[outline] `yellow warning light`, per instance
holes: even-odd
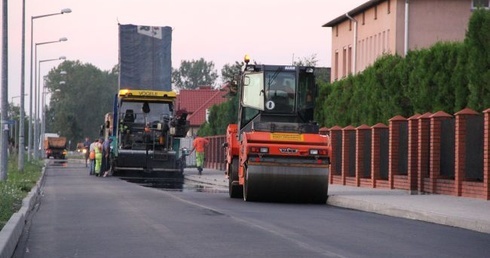
[[[245,65],[246,64],[248,64],[250,60],[250,57],[247,53],[244,58]]]
[[[125,96],[131,91],[128,89],[121,89],[119,92],[119,96]]]

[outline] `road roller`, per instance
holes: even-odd
[[[233,91],[239,95],[238,124],[229,124],[226,134],[226,172],[229,182],[229,194],[231,198],[242,198],[247,201],[295,202],[318,203],[325,204],[328,197],[329,158],[331,154],[331,147],[328,135],[319,134],[319,125],[315,122],[313,117],[315,100],[318,92],[315,82],[315,68],[306,66],[286,66],[249,64],[249,59],[246,55],[244,69],[232,84]]]

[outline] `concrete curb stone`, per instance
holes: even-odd
[[[45,168],[43,166],[40,179],[38,180],[36,184],[22,201],[22,206],[18,212],[14,213],[0,232],[0,258],[10,258],[13,254],[24,229],[24,227],[27,221],[26,220],[34,209],[39,200],[41,192],[41,188],[45,181]]]

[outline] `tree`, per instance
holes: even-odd
[[[317,58],[317,54],[312,54],[312,55],[308,57],[299,58],[298,57],[296,61],[293,61],[293,65],[298,66],[316,66],[318,62]]]
[[[78,61],[65,61],[56,68],[50,71],[46,83],[47,89],[51,94],[51,101],[46,113],[46,132],[54,132],[66,137],[71,141],[73,146],[78,142],[82,141],[84,137],[89,137],[93,139],[99,136],[100,127],[103,123],[105,114],[112,111],[114,97],[117,92],[117,68],[110,71],[102,71],[96,67],[90,64],[83,64]],[[65,70],[66,74],[60,72]]]
[[[222,79],[224,82],[229,81],[231,81],[235,79],[235,76],[240,74],[243,66],[244,66],[244,62],[240,62],[236,61],[235,62],[233,65],[229,64],[225,64],[222,69],[221,71],[221,75]]]
[[[181,89],[195,89],[203,85],[209,85],[213,86],[218,76],[217,72],[214,68],[214,64],[212,61],[208,62],[201,58],[198,60],[193,60],[189,61],[183,60],[178,70],[176,69],[173,70],[172,75],[173,82],[176,88]]]
[[[468,51],[468,64],[469,90],[470,94],[468,100],[468,105],[472,108],[478,111],[482,111],[490,106],[490,88],[489,84],[490,78],[490,11],[480,8],[475,11],[470,19],[465,41]]]

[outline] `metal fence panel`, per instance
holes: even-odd
[[[372,131],[370,130],[364,133],[364,147],[362,151],[363,151],[364,156],[363,165],[362,163],[364,174],[359,176],[365,178],[371,178],[371,169],[372,149],[371,151],[372,144],[372,140],[371,142],[372,136]]]
[[[466,167],[465,169],[466,173],[465,178],[479,181],[483,181],[483,145],[484,141],[483,124],[484,120],[483,116],[474,116],[468,117],[467,124],[466,133],[467,131],[466,140],[466,154],[465,163]]]
[[[388,180],[389,170],[389,134],[388,130],[382,130],[380,133],[380,178],[384,180]]]
[[[441,157],[440,158],[440,176],[446,177],[450,179],[454,179],[455,173],[455,123],[455,119],[451,119],[447,120],[443,120],[441,123],[441,136],[440,153]]]

